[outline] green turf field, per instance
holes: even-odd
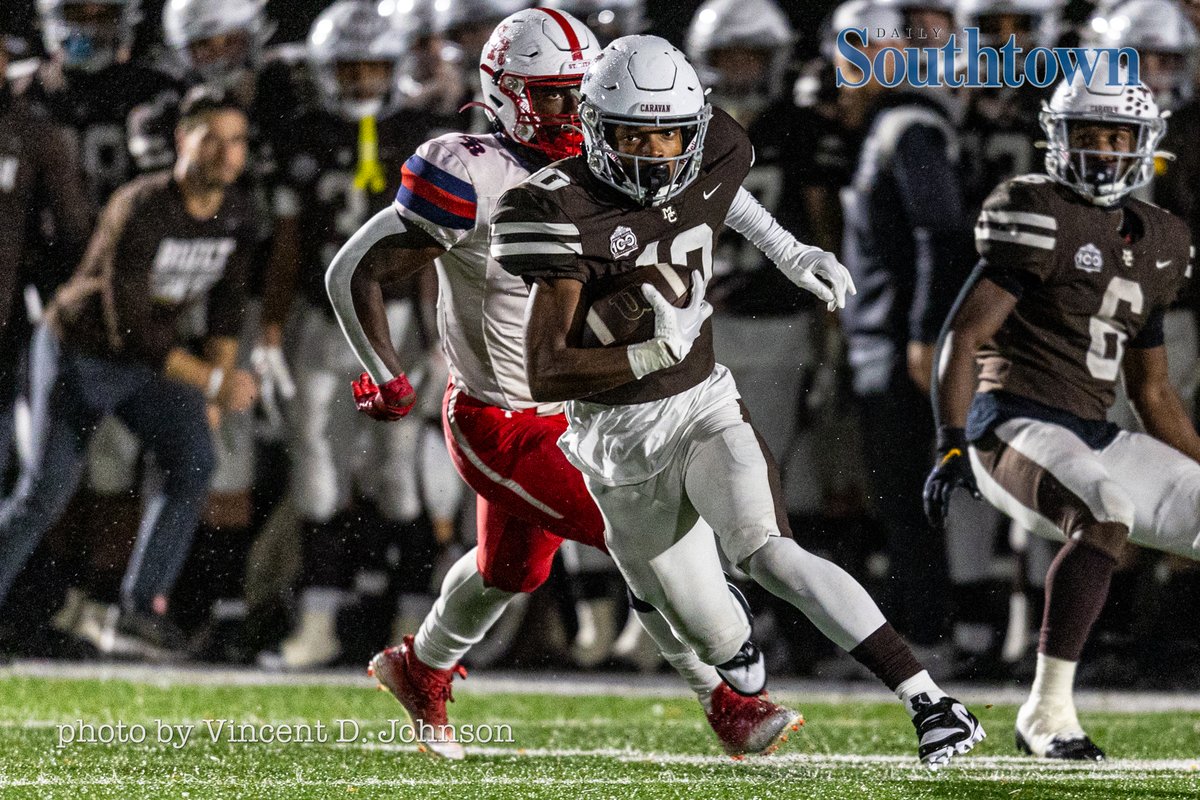
[[[804,712],[808,723],[774,756],[737,762],[722,756],[695,703],[683,698],[592,696],[471,690],[472,678],[459,688],[452,712],[457,722],[511,726],[513,741],[478,746],[464,763],[439,762],[405,744],[380,744],[377,734],[402,715],[390,697],[365,685],[194,685],[148,675],[145,680],[48,679],[0,673],[0,795],[5,797],[180,798],[573,798],[912,798],[1018,798],[1200,798],[1200,712],[1088,712],[1084,717],[1094,738],[1118,758],[1099,768],[1038,763],[1017,757],[1010,737],[1015,707],[972,703],[991,735],[975,752],[941,773],[930,774],[916,762],[913,730],[897,704],[871,701],[807,702],[801,696],[783,695]],[[253,726],[306,725],[314,738],[320,721],[330,741],[286,744],[228,741],[228,726],[212,741],[219,719]],[[144,725],[145,743],[59,743],[65,723],[78,735],[78,723],[107,724]],[[336,744],[336,719],[356,720],[360,735],[355,742]],[[158,743],[158,723],[194,727],[185,746],[174,728],[171,742]]]

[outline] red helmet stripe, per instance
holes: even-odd
[[[572,51],[572,55],[574,59],[579,60],[583,58],[581,43],[569,21],[557,10],[546,8],[542,8],[541,10],[557,22],[565,33],[568,44]]]

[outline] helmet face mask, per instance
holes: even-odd
[[[1155,150],[1166,130],[1166,121],[1160,117],[1144,118],[1111,114],[1056,112],[1048,107],[1040,114],[1040,121],[1048,140],[1046,170],[1055,180],[1069,187],[1094,204],[1104,207],[1114,206],[1135,190],[1149,183],[1153,179]],[[1103,149],[1093,146],[1073,146],[1080,138],[1096,140],[1094,133],[1114,132],[1121,129],[1127,131],[1127,153],[1115,148]]]
[[[171,47],[182,67],[194,73],[206,82],[228,89],[237,85],[257,68],[263,48],[274,31],[274,25],[266,20],[264,11],[266,0],[167,0],[163,10],[163,30],[166,43]]]
[[[683,192],[697,177],[702,163],[704,140],[712,113],[711,106],[706,104],[699,114],[681,120],[624,118],[603,113],[586,102],[581,106],[584,146],[589,168],[601,180],[647,207],[659,206]],[[653,156],[621,152],[617,139],[617,132],[620,127],[658,130],[676,128],[682,141],[679,155]]]
[[[578,155],[583,141],[578,111],[581,81],[586,70],[601,51],[593,33],[576,18],[565,12],[543,9],[528,9],[509,16],[497,26],[482,50],[479,62],[480,84],[483,102],[496,127],[515,142],[539,151],[552,161]]]
[[[99,71],[126,58],[132,45],[135,26],[141,17],[137,0],[39,0],[38,6],[45,45],[49,53],[61,53],[65,68],[91,72]]]
[[[699,176],[707,131],[713,113],[697,71],[678,49],[658,36],[638,35],[619,38],[604,49],[583,78],[580,113],[587,166],[595,177],[644,206],[659,206],[684,192]],[[680,129],[680,149],[678,155],[655,155],[621,152],[617,138],[618,127],[640,129],[644,132],[666,129]]]
[[[408,51],[407,38],[396,30],[388,18],[380,14],[375,4],[361,0],[338,0],[319,15],[311,27],[307,41],[307,57],[322,105],[327,112],[352,120],[385,115],[395,110],[400,105],[399,66]]]
[[[543,151],[552,161],[579,155],[583,139],[578,111],[580,77],[570,76],[564,78],[551,76],[529,77],[512,74],[503,74],[496,88],[511,101],[516,109],[515,122],[507,134],[521,144]],[[554,103],[548,98],[562,94],[562,100],[558,105],[560,110],[554,113],[544,110],[545,106]]]
[[[690,23],[686,41],[687,54],[706,86],[711,88],[713,101],[745,124],[784,93],[784,77],[795,37],[791,24],[774,0],[707,0],[697,10]]]

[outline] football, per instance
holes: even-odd
[[[641,267],[618,277],[611,292],[593,301],[588,310],[582,336],[582,346],[586,348],[612,346],[624,346],[648,340],[654,336],[655,312],[642,294],[641,285],[648,283],[654,286],[668,302],[681,308],[689,301],[693,270],[668,264],[655,264]]]

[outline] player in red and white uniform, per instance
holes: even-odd
[[[447,134],[423,144],[405,164],[396,203],[366,223],[332,260],[326,285],[346,337],[367,370],[353,388],[360,411],[390,421],[408,414],[416,398],[389,337],[380,286],[435,264],[439,278],[438,325],[451,376],[442,417],[448,448],[463,478],[478,493],[478,545],[450,569],[436,605],[414,636],[376,655],[370,664],[376,677],[405,706],[421,734],[435,733],[423,742],[432,752],[458,759],[464,754],[458,742],[438,736],[447,722],[445,705],[460,658],[484,635],[517,593],[534,591],[547,577],[556,550],[565,537],[605,550],[602,519],[579,474],[556,445],[566,426],[560,405],[533,402],[524,368],[524,320],[528,291],[522,279],[509,275],[490,257],[488,221],[499,197],[553,160],[577,154],[581,145],[575,101],[582,75],[599,49],[593,34],[573,16],[539,8],[511,15],[497,27],[480,58],[482,96],[495,121],[495,133],[483,135]],[[664,619],[654,612],[639,614],[666,657],[697,693],[725,750],[732,754],[770,752],[800,720],[799,714],[758,697],[742,697],[674,636]]]

